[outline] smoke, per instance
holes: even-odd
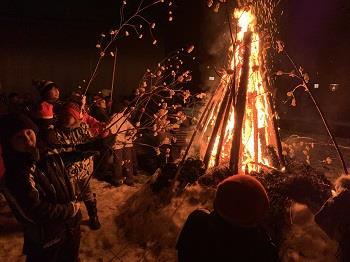
[[[228,64],[228,52],[229,48],[232,44],[230,33],[230,28],[231,18],[233,14],[233,7],[225,4],[218,12],[214,12],[210,9],[206,7],[203,13],[204,18],[201,27],[205,29],[201,33],[202,44],[200,48],[203,49],[203,60],[200,67],[201,77],[201,85],[203,90],[210,90],[216,88],[220,80],[219,71],[226,68]]]

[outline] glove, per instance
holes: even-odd
[[[86,97],[84,94],[81,98],[82,109],[83,108],[84,108],[86,104]]]
[[[113,134],[111,135],[110,135],[106,137],[103,138],[103,143],[105,147],[112,147],[115,143],[115,139],[116,141],[117,134]]]
[[[71,203],[73,209],[73,213],[71,217],[75,217],[75,216],[78,212],[80,209],[80,202],[72,202],[74,201],[70,202],[70,205]]]
[[[78,151],[84,152],[91,151],[99,151],[104,150],[104,146],[103,139],[101,138],[95,138],[86,143],[77,145],[76,144],[75,149]]]

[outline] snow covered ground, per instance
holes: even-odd
[[[149,189],[148,184],[144,184],[149,177],[139,176],[140,182],[131,187],[125,185],[115,188],[106,183],[94,179],[91,181],[93,190],[97,194],[99,217],[103,228],[97,231],[91,231],[87,224],[87,214],[84,206],[82,210],[84,219],[81,227],[82,235],[81,239],[80,256],[82,261],[162,261],[176,261],[176,253],[174,248],[179,230],[190,212],[198,207],[211,207],[210,203],[213,196],[213,191],[210,196],[204,195],[199,186],[192,187],[185,192],[182,197],[173,199],[169,205],[163,205],[163,199],[153,194]],[[21,255],[22,241],[21,228],[13,217],[5,202],[1,199],[0,206],[0,262],[10,262],[23,261],[26,259]],[[209,202],[200,203],[199,199],[207,199]]]
[[[197,185],[187,188],[181,197],[174,198],[167,204],[163,195],[155,195],[149,190],[148,177],[144,175],[139,175],[139,182],[132,187],[126,186],[115,188],[106,183],[93,179],[91,182],[93,191],[97,193],[98,207],[102,228],[97,231],[91,231],[87,225],[87,216],[85,207],[82,208],[84,220],[81,227],[82,233],[80,255],[82,261],[132,261],[176,261],[175,245],[177,236],[188,214],[198,207],[204,207],[211,208],[214,191],[209,189],[204,189]],[[330,262],[335,261],[336,243],[330,240],[320,228],[314,223],[312,213],[303,205],[295,203],[290,210],[291,230],[287,236],[281,251],[281,256],[285,262],[303,261],[308,262]],[[7,262],[25,261],[25,258],[21,255],[22,241],[21,228],[13,217],[4,200],[0,200],[0,261]],[[327,138],[317,138],[316,142],[304,137],[298,137],[294,136],[288,140],[296,146],[304,147],[306,143],[315,143],[313,148],[310,152],[311,165],[321,169],[326,172],[332,181],[342,172],[333,147],[329,147]],[[346,160],[350,159],[349,141],[342,140]],[[329,164],[323,161],[329,156],[333,161]]]

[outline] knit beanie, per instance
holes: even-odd
[[[81,114],[81,110],[80,106],[76,103],[74,103],[70,102],[63,106],[60,113],[61,115],[61,117],[67,116],[67,115],[71,116],[77,120],[81,120],[82,118]]]
[[[49,91],[54,87],[58,88],[56,84],[54,82],[46,80],[33,80],[33,84],[38,90],[42,98],[43,97],[44,97],[48,91]]]
[[[8,143],[8,142],[13,135],[20,131],[24,129],[32,129],[37,135],[38,131],[38,127],[26,116],[22,114],[9,114],[2,116],[0,119],[0,140],[3,145]]]
[[[260,222],[261,222],[269,207],[269,200],[266,192],[262,184],[256,179],[249,175],[234,175],[222,181],[218,186],[214,203],[214,210],[226,221],[235,226],[246,227],[251,227],[255,226]]]

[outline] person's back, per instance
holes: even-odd
[[[343,176],[339,177],[335,183],[336,192],[322,207],[315,216],[315,221],[326,233],[329,237],[335,240],[339,243],[337,256],[338,256],[339,261],[344,262],[350,261],[350,194],[350,178],[347,174]]]
[[[177,244],[178,256],[179,262],[196,261],[227,261],[272,262],[279,261],[278,253],[277,249],[272,242],[267,234],[259,224],[268,209],[268,199],[265,191],[261,184],[255,179],[247,175],[236,175],[225,180],[219,185],[214,202],[214,211],[210,212],[206,210],[196,210],[190,214],[179,236]]]
[[[215,211],[211,212],[202,209],[193,211],[190,215],[179,237],[177,245],[179,261],[232,261],[267,262],[278,261],[278,256],[276,248],[272,243],[265,231],[260,227],[253,227],[245,228],[232,226],[221,218]]]

